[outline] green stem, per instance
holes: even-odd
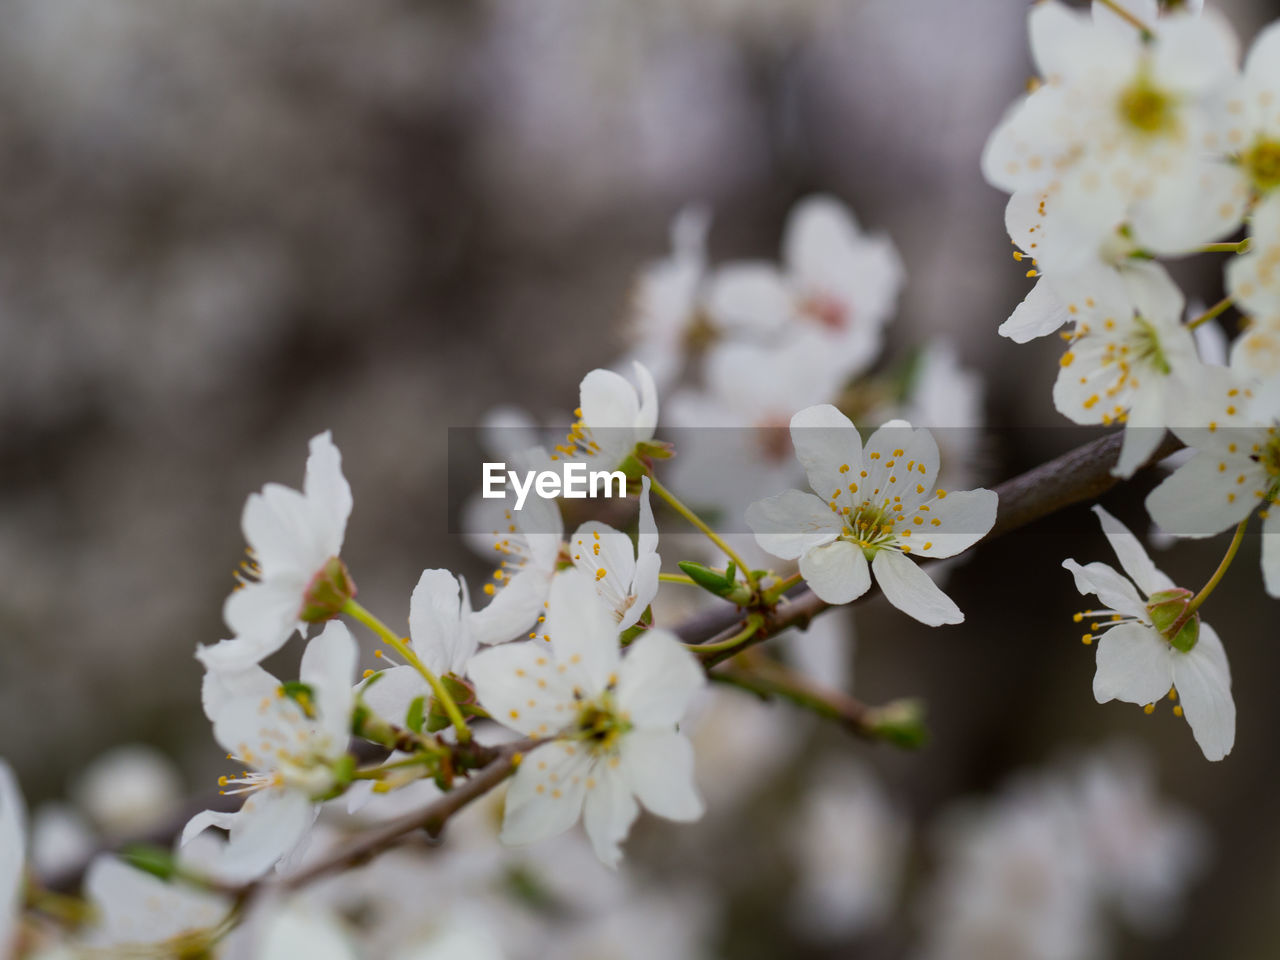
[[[1225,253],[1242,254],[1248,251],[1250,247],[1250,238],[1246,238],[1236,242],[1227,242],[1206,244],[1196,248],[1196,252],[1201,253]]]
[[[763,602],[767,605],[773,605],[788,590],[803,580],[802,574],[797,572],[791,576],[781,580],[766,590],[763,597]]]
[[[1215,572],[1204,586],[1188,604],[1181,619],[1185,621],[1197,610],[1220,583],[1234,559],[1242,542],[1249,518],[1247,515],[1238,525],[1227,551]]]
[[[763,617],[759,614],[753,613],[747,619],[746,626],[741,630],[725,640],[714,643],[696,644],[685,644],[686,648],[696,652],[704,653],[712,653],[727,650],[751,638],[763,626]]]
[[[414,651],[379,619],[352,598],[348,598],[341,610],[366,626],[390,646],[421,674],[432,690],[435,697],[442,705],[457,732],[459,743],[470,740],[471,732],[457,705],[439,679],[418,657]]]
[[[1154,33],[1144,22],[1122,6],[1117,0],[1100,0],[1101,3],[1123,20],[1142,32],[1144,40],[1153,37]]]
[[[659,582],[674,583],[688,585],[696,587],[700,585],[690,577],[681,574],[659,573]]]
[[[687,521],[711,540],[742,572],[749,587],[754,593],[757,588],[757,583],[750,569],[732,548],[699,517],[664,486],[658,480],[650,470],[651,489]]]
[[[1188,322],[1187,329],[1194,329],[1205,323],[1210,321],[1221,315],[1233,305],[1233,299],[1229,296],[1224,298],[1197,317]]]

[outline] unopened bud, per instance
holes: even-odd
[[[906,749],[918,749],[928,740],[928,731],[925,721],[925,705],[920,699],[907,698],[894,701],[873,709],[868,719],[869,730],[879,738]]]
[[[330,558],[314,576],[304,592],[299,619],[308,623],[322,622],[338,616],[346,602],[357,594],[357,589],[345,565],[339,557],[335,556]]]
[[[731,563],[723,572],[692,561],[679,561],[677,566],[700,587],[739,606],[748,606],[752,598],[752,593],[745,583],[737,580],[735,565]]]

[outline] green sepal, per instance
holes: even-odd
[[[136,844],[124,847],[120,852],[121,858],[134,867],[151,874],[163,880],[170,880],[180,872],[176,858],[169,850],[149,844]]]
[[[342,756],[333,764],[332,769],[335,780],[335,786],[343,789],[351,783],[356,769],[356,757],[348,752]]]
[[[406,719],[406,726],[412,731],[416,733],[421,733],[424,725],[426,700],[426,696],[418,696],[411,703],[408,709]]]

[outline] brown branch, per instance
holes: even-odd
[[[995,487],[999,500],[996,521],[985,541],[1008,533],[1074,504],[1098,497],[1116,485],[1120,480],[1110,473],[1119,455],[1123,437],[1121,431],[1080,446]],[[747,648],[792,627],[803,627],[829,606],[805,587],[792,590],[775,608],[765,611],[762,626],[737,646],[704,654],[701,661],[709,669]],[[694,644],[715,644],[731,638],[746,620],[742,608],[723,605],[693,617],[676,627],[675,632],[684,642]],[[1143,468],[1168,456],[1184,445],[1169,433]],[[855,603],[868,599],[878,592],[874,586]]]

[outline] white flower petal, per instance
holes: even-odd
[[[830,604],[841,604],[850,602],[863,594],[869,589],[871,581],[869,566],[861,548],[847,541],[840,540],[810,549],[799,558],[799,571],[808,585],[819,598]]]
[[[1222,759],[1232,750],[1235,737],[1236,715],[1229,672],[1225,669],[1226,661],[1220,640],[1207,624],[1201,623],[1198,643],[1189,653],[1173,655],[1172,680],[1177,689],[1185,717],[1206,758],[1213,761]]]
[[[1207,451],[1198,453],[1154,489],[1146,498],[1146,506],[1153,520],[1165,531],[1176,536],[1201,537],[1214,535],[1235,525],[1259,503],[1253,493],[1260,479],[1265,485],[1265,471],[1245,456],[1233,457]],[[1233,482],[1240,476],[1247,477],[1243,484]]]
[[[661,557],[653,552],[641,556],[638,561],[631,594],[628,600],[630,606],[623,614],[618,625],[619,631],[624,631],[634,625],[657,596],[661,569]]]
[[[467,672],[474,684],[478,701],[494,720],[525,735],[543,736],[555,733],[573,720],[575,707],[572,683],[558,666],[549,645],[543,639],[494,647],[480,652],[468,664]]]
[[[1131,582],[1109,566],[1100,562],[1093,562],[1082,566],[1072,559],[1063,560],[1062,566],[1073,574],[1078,591],[1083,595],[1094,594],[1101,600],[1104,607],[1132,617],[1146,618],[1145,602]]]
[[[311,904],[293,903],[280,908],[276,907],[265,920],[261,941],[254,960],[295,960],[304,956],[308,960],[357,960],[358,955],[344,928],[332,914]]]
[[[1265,590],[1270,596],[1280,598],[1280,506],[1272,504],[1262,527],[1261,563]]]
[[[358,651],[356,643],[348,628],[342,622],[334,620],[327,623],[323,632],[310,641],[304,651],[299,672],[300,681],[311,688],[318,723],[330,737],[333,748],[339,752],[344,752],[350,735],[353,694],[352,686],[355,680]]]
[[[1093,690],[1097,702],[1102,703],[1115,699],[1137,704],[1153,703],[1165,696],[1173,684],[1171,659],[1172,648],[1153,628],[1136,623],[1124,623],[1107,630],[1097,641],[1097,661]]]
[[[578,528],[569,540],[569,550],[575,568],[594,583],[598,595],[617,613],[622,613],[621,604],[630,594],[635,574],[636,560],[632,539],[626,534],[598,521],[589,521]]]
[[[1116,518],[1100,506],[1096,505],[1092,509],[1098,517],[1104,533],[1126,573],[1148,597],[1157,592],[1172,589],[1177,585],[1155,566],[1135,535]]]
[[[862,446],[860,437],[852,422],[832,404],[821,404],[802,409],[793,416],[790,422],[790,434],[797,458],[806,471],[811,487],[820,498],[829,499],[834,491],[842,489],[852,480],[856,479],[862,467]]]
[[[1055,290],[1052,284],[1041,280],[1036,283],[1009,317],[998,328],[999,334],[1021,344],[1046,335],[1060,329],[1071,317],[1067,303]]]
[[[671,727],[681,720],[693,695],[706,684],[705,674],[697,659],[669,631],[654,629],[647,632],[629,646],[618,672],[617,701],[620,709],[630,714],[631,722],[638,727]]]
[[[415,699],[423,696],[424,702],[430,699],[431,691],[426,681],[415,667],[402,665],[380,671],[360,685],[362,700],[374,713],[390,722],[401,726],[405,725],[409,708]]]
[[[219,644],[216,650],[207,647],[209,660],[202,659],[208,664],[216,663],[218,669],[232,669],[258,662],[282,647],[294,631],[303,628],[299,617],[303,601],[303,584],[281,579],[244,584],[230,594],[224,604],[223,617],[234,636],[234,646]]]
[[[221,855],[210,868],[217,878],[228,883],[242,883],[257,879],[282,860],[300,844],[314,821],[318,808],[299,790],[277,789],[250,794],[230,824],[230,838]]]
[[[591,762],[587,752],[565,742],[557,741],[537,748],[525,757],[516,771],[506,796],[503,825],[500,839],[504,844],[517,845],[536,842],[562,833],[575,823],[581,814]]]
[[[706,299],[707,311],[719,326],[749,334],[769,334],[778,331],[791,319],[793,311],[792,298],[784,278],[774,265],[762,262],[745,262],[721,267],[710,277]]]
[[[552,577],[550,573],[528,563],[508,579],[505,586],[499,589],[487,605],[474,613],[470,619],[470,630],[479,644],[503,643],[527,635],[538,617],[544,613],[551,586]]]
[[[829,505],[815,495],[797,490],[788,490],[769,498],[752,503],[746,510],[745,517],[761,549],[783,559],[795,559],[815,547],[834,540],[843,529],[842,521]]]
[[[930,577],[905,555],[893,549],[881,549],[876,554],[871,565],[876,581],[887,599],[898,609],[926,625],[936,626],[963,622],[964,616],[957,606],[934,582]]]
[[[626,837],[639,812],[639,807],[622,774],[605,763],[596,763],[588,779],[583,808],[583,824],[595,852],[602,863],[612,868],[616,867],[622,856],[620,844]]]
[[[84,894],[93,907],[96,918],[87,937],[96,947],[116,947],[159,943],[182,935],[211,930],[225,918],[230,907],[228,900],[180,883],[167,883],[112,856],[100,855],[90,863],[84,878]],[[139,949],[138,954],[149,955],[152,951]]]
[[[341,468],[341,455],[333,443],[330,432],[326,431],[310,441],[304,488],[306,498],[312,510],[324,559],[340,553],[353,503],[352,493]]]
[[[624,737],[621,746],[621,767],[631,789],[648,811],[671,820],[688,823],[703,816],[704,806],[694,783],[694,754],[691,742],[682,734],[666,731],[646,731],[636,730]]]
[[[618,622],[612,611],[599,597],[591,580],[575,568],[561,572],[553,579],[545,627],[558,663],[581,677],[592,695],[603,690],[618,667],[619,657]]]
[[[636,551],[638,557],[650,554],[656,554],[658,546],[658,531],[652,509],[650,497],[650,480],[649,476],[642,476],[641,481],[641,491],[639,499],[638,529]]]
[[[424,569],[411,596],[409,626],[413,649],[430,670],[439,675],[458,672],[475,652],[477,641],[470,629],[470,613],[464,585],[447,569]]]
[[[910,543],[912,554],[924,557],[940,558],[951,557],[966,550],[986,536],[994,524],[998,507],[998,495],[993,491],[980,488],[972,491],[951,491],[943,498],[935,497],[925,504],[929,510],[915,512],[923,521],[918,525],[913,522],[910,528],[915,530]]]

